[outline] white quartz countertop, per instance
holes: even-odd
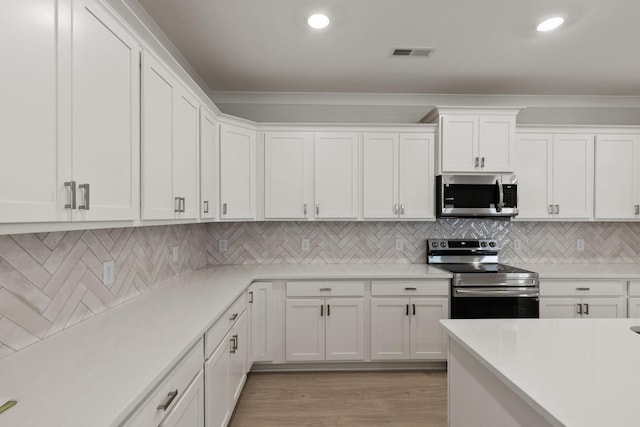
[[[137,405],[151,389],[247,287],[253,280],[332,279],[449,279],[451,274],[427,265],[334,265],[227,266],[203,269],[178,278],[168,284],[59,333],[10,356],[0,359],[0,396],[18,400],[18,404],[0,416],[0,427],[62,426],[66,427],[107,426],[119,424],[125,415]]]
[[[540,279],[603,279],[607,278],[612,279],[640,279],[640,264],[512,264],[513,266],[536,272],[537,272]]]
[[[441,320],[443,327],[450,337],[460,344],[504,383],[554,425],[574,427],[633,426],[640,425],[640,335],[630,331],[629,327],[640,324],[640,319],[524,319],[502,320],[495,319],[471,320]]]

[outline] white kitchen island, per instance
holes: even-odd
[[[630,331],[631,326],[640,325],[640,319],[475,319],[471,320],[452,319],[440,321],[450,338],[449,371],[449,423],[450,427],[563,426],[589,427],[614,426],[640,426],[640,335]]]

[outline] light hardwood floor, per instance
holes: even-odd
[[[447,425],[447,380],[445,371],[426,371],[422,372],[333,372],[311,373],[253,373],[249,376],[230,423],[229,427],[311,426],[315,427],[332,426],[356,427],[360,426],[429,427],[443,427]]]

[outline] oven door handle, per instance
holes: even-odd
[[[508,289],[500,288],[477,288],[469,289],[453,288],[453,296],[462,297],[539,297],[539,289],[523,288],[512,288]]]

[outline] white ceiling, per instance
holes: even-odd
[[[212,91],[476,94],[593,95],[640,96],[640,1],[636,0],[138,0]],[[536,33],[535,26],[540,19],[554,13],[563,13],[568,16],[566,25],[554,33]],[[433,47],[437,50],[430,58],[395,58],[390,56],[392,48]],[[328,13],[332,24],[325,30],[313,30],[306,26],[306,16],[319,11]]]

